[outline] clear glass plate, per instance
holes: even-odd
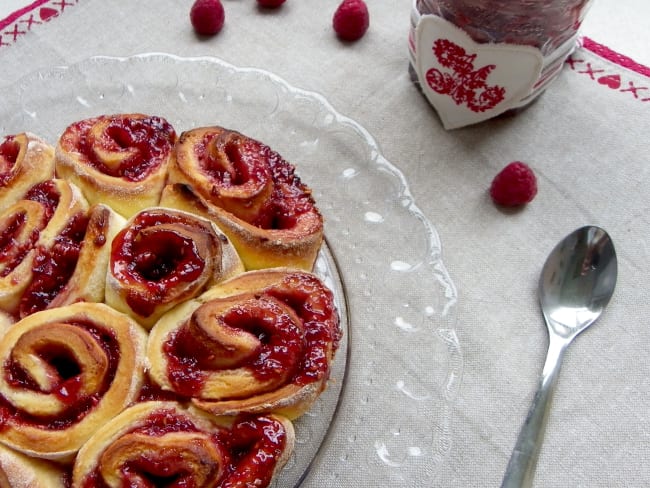
[[[462,378],[463,358],[454,328],[456,290],[442,262],[440,242],[435,229],[416,206],[402,172],[383,157],[375,140],[362,126],[337,112],[321,95],[293,87],[268,71],[236,67],[215,58],[182,58],[166,54],[152,53],[125,58],[93,57],[74,65],[41,70],[4,89],[0,105],[1,135],[29,130],[54,143],[69,123],[98,114],[139,112],[164,116],[180,132],[197,126],[219,125],[240,131],[271,146],[296,166],[301,178],[313,189],[315,198],[325,218],[326,244],[315,269],[334,289],[345,327],[345,339],[338,353],[330,386],[310,412],[296,422],[297,437],[296,452],[274,486],[353,486],[363,479],[364,486],[431,486],[452,448],[452,407]]]

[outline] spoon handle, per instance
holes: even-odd
[[[520,488],[532,486],[535,469],[543,439],[553,394],[560,370],[563,357],[568,341],[551,334],[549,338],[549,345],[541,379],[525,421],[518,436],[517,441],[508,464],[502,483],[500,488]]]

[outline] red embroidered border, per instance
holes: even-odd
[[[12,45],[23,35],[30,31],[34,26],[47,22],[63,13],[65,9],[76,5],[80,0],[36,0],[25,7],[16,11],[4,19],[0,19],[0,48]],[[626,94],[630,94],[636,99],[642,102],[650,102],[650,83],[646,86],[642,84],[638,84],[638,80],[631,80],[621,73],[613,73],[587,60],[581,59],[578,51],[568,58],[567,63],[573,71],[579,74],[586,75],[604,87]],[[582,37],[581,42],[581,47],[599,57],[650,79],[650,67],[644,66],[628,57],[618,53],[588,37]]]
[[[34,26],[47,22],[63,13],[67,7],[75,6],[79,0],[36,0],[25,7],[0,20],[0,48],[9,46],[15,43],[17,39],[29,32]]]
[[[0,20],[0,31],[4,30],[7,26],[11,24],[22,16],[49,1],[50,0],[37,0],[31,4],[20,9],[14,12],[4,19]]]
[[[585,76],[598,83],[602,88],[611,90],[622,96],[631,97],[638,102],[650,102],[650,69],[634,61],[629,57],[621,55],[602,45],[584,36],[581,40],[582,50],[577,50],[567,59],[566,63],[573,72]],[[608,63],[598,61],[610,61],[618,67],[623,67],[646,78],[633,77],[628,71],[615,69]],[[584,56],[591,53],[596,56]]]
[[[588,37],[582,37],[582,47],[596,54],[601,57],[637,73],[650,78],[650,68],[635,61],[629,57],[616,52]]]

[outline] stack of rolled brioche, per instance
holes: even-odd
[[[306,185],[295,174],[294,167],[266,145],[240,133],[216,126],[192,129],[179,135],[163,117],[140,114],[103,115],[71,123],[54,146],[28,132],[0,138],[0,486],[28,487],[191,486],[199,487],[268,486],[295,448],[292,421],[307,411],[325,389],[341,333],[332,291],[311,271],[323,240],[323,220]]]

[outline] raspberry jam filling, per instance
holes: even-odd
[[[286,445],[286,432],[284,427],[279,421],[266,417],[248,418],[244,417],[234,425],[227,434],[227,442],[234,457],[232,464],[233,468],[228,469],[231,473],[227,478],[228,486],[248,486],[255,481],[260,480],[260,486],[266,486],[270,483],[276,464]]]
[[[226,367],[231,368],[245,367],[262,382],[272,376],[286,377],[285,383],[303,385],[329,377],[329,362],[333,352],[338,346],[341,334],[331,292],[320,285],[316,279],[306,275],[296,275],[261,292],[252,301],[247,295],[241,305],[232,307],[223,315],[212,318],[218,323],[235,329],[242,329],[257,336],[259,343],[258,349],[244,359]],[[209,371],[219,371],[213,359],[204,358],[215,358],[215,348],[210,345],[202,334],[194,334],[190,326],[186,323],[164,343],[163,351],[167,356],[167,375],[174,389],[182,395],[199,396]],[[273,314],[279,307],[268,305],[276,300],[291,308],[302,323],[303,330],[298,330],[286,313]],[[237,398],[237,392],[233,392],[233,398]]]
[[[202,169],[208,176],[213,186],[212,192],[218,192],[220,188],[230,188],[236,186],[257,186],[269,178],[273,180],[273,189],[270,197],[262,206],[255,218],[246,220],[251,224],[262,229],[286,230],[294,228],[299,217],[304,214],[315,211],[315,205],[310,192],[295,173],[295,168],[267,145],[248,138],[234,137],[222,143],[217,142],[218,134],[208,133],[202,142],[194,148]],[[239,218],[243,217],[234,212]]]
[[[286,445],[286,431],[281,423],[271,418],[264,417],[238,418],[230,429],[216,426],[209,432],[201,431],[190,417],[164,408],[151,413],[132,430],[122,435],[136,438],[140,435],[161,439],[157,442],[139,445],[128,442],[129,451],[123,453],[124,459],[118,459],[117,463],[120,467],[119,475],[123,486],[164,486],[185,487],[204,486],[193,479],[192,463],[193,453],[187,453],[188,445],[172,446],[165,444],[164,435],[179,433],[198,434],[203,442],[212,444],[212,452],[218,453],[218,459],[203,459],[195,468],[203,474],[207,466],[213,465],[210,486],[269,486],[276,465]],[[81,483],[82,488],[108,488],[98,465]],[[164,443],[165,447],[152,451],[150,446]],[[120,443],[119,437],[113,444]],[[120,456],[119,452],[112,455]]]
[[[0,277],[6,277],[22,262],[24,258],[31,249],[38,238],[39,232],[38,228],[35,232],[31,232],[27,240],[22,240],[18,238],[26,224],[26,215],[23,211],[10,216],[4,222],[0,223]]]
[[[161,388],[150,379],[149,376],[146,376],[143,383],[137,402],[138,403],[149,401],[166,401],[185,402],[190,400],[190,398]]]
[[[60,194],[57,188],[55,181],[51,180],[47,180],[32,187],[28,192],[24,198],[25,199],[40,203],[45,208],[45,217],[47,221],[52,217],[60,201]]]
[[[329,362],[333,354],[337,350],[341,337],[338,315],[335,308],[332,292],[321,284],[315,277],[303,274],[295,274],[286,279],[280,286],[270,288],[268,294],[286,303],[296,311],[303,321],[305,329],[305,339],[307,343],[306,353],[294,382],[303,385],[329,377]]]
[[[15,140],[15,136],[6,136],[0,146],[0,185],[6,185],[6,184],[11,176],[11,172],[17,160],[20,150],[20,144]]]
[[[207,371],[223,368],[247,367],[261,381],[270,380],[277,384],[291,379],[297,370],[303,349],[302,327],[294,321],[292,314],[285,312],[286,308],[269,297],[261,295],[227,306],[223,313],[216,315],[212,314],[210,303],[201,307],[193,314],[191,321],[201,322],[195,327],[181,328],[171,341],[166,344],[165,348],[169,361],[168,375],[175,391],[183,395],[193,396],[199,393]],[[229,348],[213,343],[208,335],[202,332],[201,327],[216,326],[215,322],[229,330],[244,331],[254,337],[252,349],[245,351],[236,351],[236,358]],[[206,311],[205,317],[201,317],[202,310]]]
[[[275,184],[273,194],[268,205],[253,224],[261,228],[276,229],[292,229],[301,215],[316,211],[314,201],[310,192],[295,173],[295,168],[278,154],[267,146],[262,145],[262,157],[267,160],[272,172]]]
[[[29,371],[24,369],[10,356],[3,365],[3,373],[8,384],[14,389],[51,394],[66,405],[65,411],[58,416],[35,416],[25,411],[16,409],[4,396],[0,394],[0,428],[8,423],[15,425],[30,425],[52,430],[63,430],[82,420],[99,401],[110,387],[118,367],[120,356],[119,344],[113,332],[102,328],[90,322],[76,321],[68,324],[85,329],[104,352],[108,360],[107,370],[98,387],[91,395],[80,395],[82,367],[74,360],[74,353],[58,345],[43,343],[38,345],[35,350],[40,360],[48,364],[51,370],[56,372],[56,380],[49,391],[42,391]]]
[[[66,149],[75,151],[82,155],[90,165],[106,175],[123,178],[129,181],[141,181],[157,169],[169,155],[176,138],[176,134],[173,128],[165,119],[158,117],[133,118],[116,116],[105,116],[81,121],[70,126],[62,137],[62,143]],[[106,153],[124,157],[119,165],[110,165],[105,162],[100,155]],[[108,121],[99,138],[92,133],[93,125]]]
[[[19,315],[22,318],[38,311],[46,309],[52,301],[68,283],[76,268],[82,243],[85,236],[88,224],[88,217],[83,214],[78,214],[69,221],[65,229],[56,237],[52,246],[48,248],[40,247],[35,257],[32,269],[33,276],[32,281],[23,294],[20,304]]]
[[[19,212],[0,223],[0,277],[6,277],[19,266],[25,257],[33,248],[39,237],[41,230],[47,225],[59,203],[60,196],[53,181],[46,181],[32,187],[24,198],[41,204],[44,210],[43,217],[40,222],[29,222],[26,212]],[[25,225],[33,225],[27,237],[19,238],[25,229]]]
[[[214,133],[207,133],[204,138],[202,144],[197,146],[197,151],[202,170],[209,176],[212,182],[226,188],[248,184],[257,185],[269,178],[270,174],[267,163],[255,157],[254,148],[246,146],[245,142],[240,138],[233,136],[223,141]]]
[[[170,214],[147,212],[141,212],[135,219],[132,225],[118,233],[112,244],[111,270],[115,278],[122,283],[132,283],[142,285],[144,290],[138,287],[129,292],[126,298],[128,304],[134,312],[144,317],[151,316],[159,302],[169,295],[170,290],[185,283],[191,283],[201,276],[206,264],[201,252],[196,243],[189,237],[165,227],[155,232],[155,228],[164,224],[176,224],[180,227],[193,225],[182,216]],[[153,229],[154,231],[142,234],[143,229]]]

